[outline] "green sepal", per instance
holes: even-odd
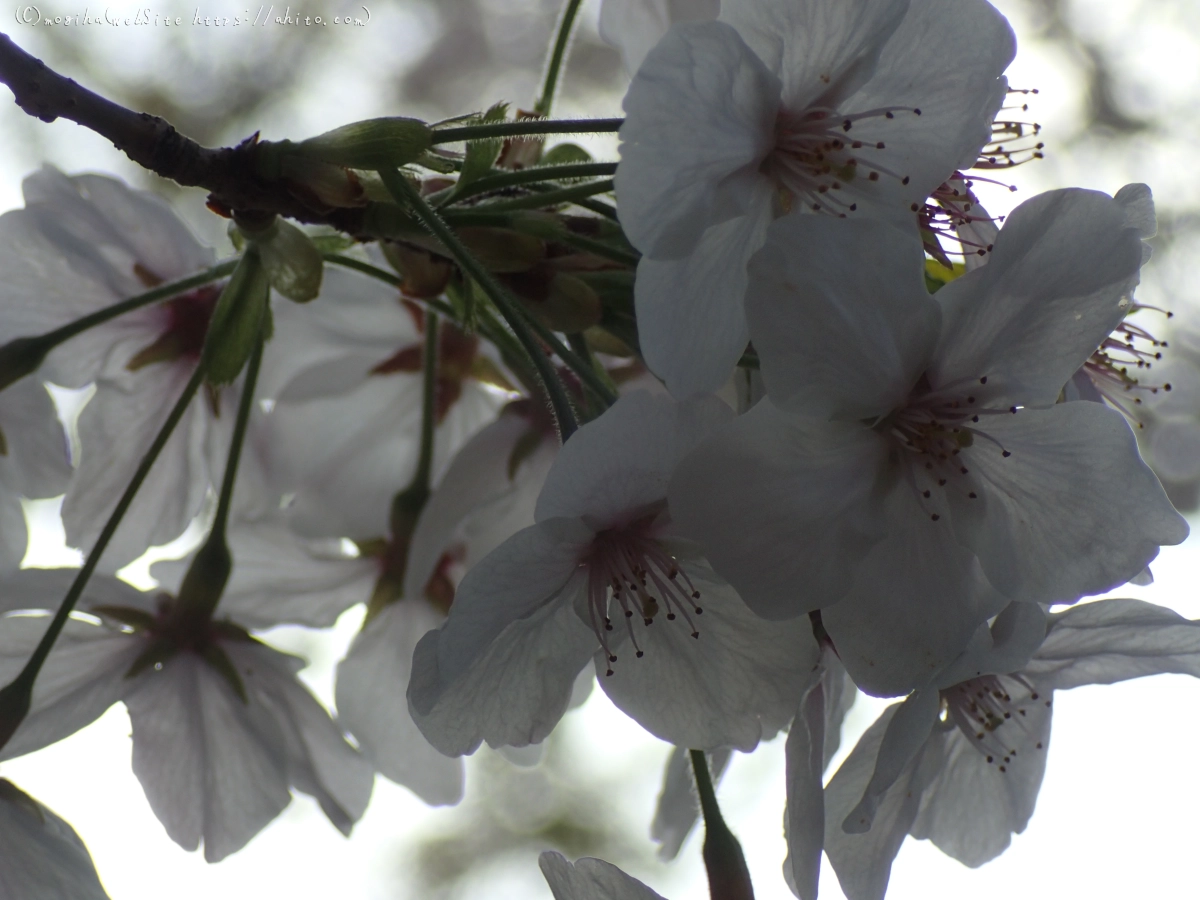
[[[214,535],[202,545],[193,558],[178,592],[174,608],[176,616],[198,622],[209,622],[218,604],[233,567],[232,556],[224,539]]]
[[[456,189],[461,189],[478,178],[490,174],[499,156],[503,146],[503,138],[489,138],[467,142],[463,161]],[[506,103],[497,103],[470,124],[488,124],[506,120],[508,106]]]
[[[229,657],[220,645],[214,641],[205,645],[200,652],[201,659],[226,680],[234,692],[243,703],[248,705],[248,698],[243,681]]]
[[[284,148],[283,152],[347,168],[374,170],[406,165],[422,157],[432,146],[432,129],[424,121],[407,117],[382,117],[348,124]]]
[[[218,300],[210,320],[201,357],[202,363],[206,368],[206,380],[210,385],[217,386],[232,383],[245,365],[264,328],[268,311],[270,280],[257,248],[252,244],[243,255]]]
[[[947,284],[956,279],[966,272],[966,266],[962,263],[953,263],[949,269],[942,262],[927,257],[924,271],[926,287],[930,294],[935,293]]]

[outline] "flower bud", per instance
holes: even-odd
[[[405,117],[383,117],[349,124],[301,142],[294,147],[292,151],[307,158],[350,168],[373,170],[398,167],[411,163],[432,147],[432,129],[425,123],[417,119]]]
[[[448,260],[407,244],[383,240],[379,242],[383,252],[390,264],[403,279],[400,288],[406,296],[424,299],[436,297],[443,293],[449,282],[453,267]]]
[[[546,256],[545,242],[536,237],[507,229],[490,227],[468,226],[457,230],[458,236],[484,266],[494,273],[512,273],[528,271]]]

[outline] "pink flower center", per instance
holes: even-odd
[[[968,477],[971,471],[961,456],[963,450],[973,446],[977,438],[992,443],[1004,459],[1012,455],[1002,444],[979,426],[986,416],[1017,413],[1017,406],[1002,410],[980,407],[974,395],[930,390],[926,379],[923,375],[909,398],[908,404],[879,423],[876,428],[889,431],[899,444],[892,457],[894,462],[905,463],[905,476],[922,503],[932,500],[935,491],[952,490],[970,500],[978,499],[975,481]],[[930,509],[930,520],[939,521],[941,514]],[[987,384],[985,376],[978,380],[982,386]]]
[[[152,363],[184,359],[192,363],[199,358],[204,342],[209,321],[222,289],[219,285],[208,285],[171,299],[160,307],[164,324],[163,329],[154,341],[136,353],[126,364],[127,370],[134,371]]]
[[[610,664],[606,674],[613,675],[611,664],[618,660],[611,648],[608,633],[615,629],[609,614],[611,592],[611,609],[622,613],[637,658],[644,656],[634,626],[634,619],[640,617],[645,628],[652,625],[656,616],[663,613],[669,622],[681,616],[691,630],[692,638],[700,637],[691,615],[701,615],[702,609],[696,602],[701,596],[674,556],[664,549],[657,535],[656,515],[648,515],[623,526],[611,528],[598,533],[580,563],[588,569],[588,608],[592,626]]]
[[[909,177],[893,171],[878,161],[878,152],[887,149],[884,141],[859,139],[853,136],[853,127],[858,122],[869,119],[894,119],[897,114],[922,114],[919,109],[903,107],[887,107],[846,115],[826,107],[812,107],[798,114],[782,108],[776,120],[776,140],[774,148],[761,165],[761,170],[779,186],[785,213],[798,201],[817,212],[823,211],[842,217],[856,209],[856,203],[838,196],[848,182],[864,177],[872,183],[886,176],[908,185]]]
[[[1158,382],[1146,377],[1155,362],[1161,360],[1168,344],[1126,318],[1084,364],[1083,370],[1102,397],[1142,429],[1144,425],[1130,406],[1142,405],[1142,393],[1156,394],[1160,391],[1169,391],[1173,388],[1169,382]],[[1153,307],[1133,305],[1130,314],[1142,309],[1157,309]],[[1174,315],[1165,311],[1167,319]]]
[[[985,675],[963,682],[941,691],[942,722],[945,727],[957,726],[989,763],[997,765],[999,772],[1005,772],[1018,752],[1016,745],[1028,744],[1027,709],[1036,703],[1052,706],[1049,698],[1043,700],[1033,686],[1018,676]],[[1021,688],[1015,700],[1005,680],[1014,682],[1013,689]],[[1039,750],[1045,749],[1039,740],[1034,747]]]

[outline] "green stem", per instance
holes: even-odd
[[[618,131],[625,120],[618,118],[599,118],[595,119],[525,119],[508,122],[486,123],[448,128],[434,129],[432,143],[439,144],[493,138],[515,137],[538,134],[607,133]]]
[[[461,189],[447,188],[443,197],[441,192],[426,199],[437,209],[443,201],[450,200],[456,203],[466,198],[493,191],[515,186],[530,185],[539,182],[551,182],[574,178],[591,178],[611,176],[615,173],[617,163],[584,163],[557,165],[535,166],[525,169],[484,176],[470,182]],[[561,189],[561,185],[553,185],[549,190]]]
[[[711,900],[753,900],[754,895],[748,869],[739,843],[726,824],[720,811],[705,752],[691,749],[689,753],[705,824],[705,836],[703,854],[709,881]]]
[[[547,357],[532,335],[521,312],[519,303],[513,300],[491,274],[470,252],[453,231],[398,170],[379,170],[380,177],[397,202],[407,206],[454,257],[464,272],[478,284],[492,301],[516,336],[535,368],[550,401],[557,421],[561,439],[564,443],[578,426],[568,395]]]
[[[563,63],[570,40],[573,25],[582,0],[567,0],[558,24],[556,38],[547,65],[540,98],[536,101],[535,110],[541,116],[549,115]]]
[[[185,388],[143,458],[69,589],[41,640],[19,675],[0,692],[0,747],[8,740],[28,711],[33,686],[41,669],[109,543],[154,464],[204,380],[204,368],[198,365]]]
[[[566,231],[554,239],[593,254],[622,264],[632,268],[636,268],[641,258],[637,253],[623,250],[600,241]]]
[[[254,404],[255,389],[263,355],[264,341],[261,333],[248,361],[226,465],[213,524],[208,541],[218,538],[223,542],[243,445],[250,415]]]
[[[422,421],[419,456],[417,468],[410,486],[428,493],[430,486],[437,410],[436,410],[439,349],[438,337],[439,321],[437,314],[428,310],[425,317],[425,341],[423,365],[423,390]]]
[[[237,258],[219,264],[193,276],[165,284],[88,315],[43,335],[43,339],[48,341],[51,348],[76,335],[119,316],[160,300],[172,297],[209,283],[230,274],[239,262]]]
[[[534,193],[513,199],[487,202],[474,208],[480,211],[492,213],[531,209],[540,209],[550,206],[573,202],[599,194],[608,193],[613,190],[613,181],[608,179],[569,187]]]

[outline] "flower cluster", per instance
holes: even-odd
[[[240,849],[301,791],[346,835],[367,807],[377,772],[437,805],[463,795],[463,757],[479,748],[539,745],[594,683],[646,731],[676,746],[654,830],[672,856],[699,814],[686,761],[690,755],[713,850],[709,878],[743,883],[706,769],[787,730],[787,882],[801,899],[816,898],[823,852],[852,900],[882,898],[898,846],[909,833],[973,867],[997,856],[1030,819],[1046,762],[1053,691],[1170,671],[1200,675],[1200,628],[1170,611],[1131,599],[1075,603],[1146,575],[1161,546],[1181,543],[1189,531],[1146,462],[1111,387],[1155,217],[1149,188],[1050,191],[1021,204],[996,228],[963,173],[1014,161],[997,147],[1015,44],[1006,20],[984,0],[743,0],[737,3],[606,0],[600,24],[631,70],[615,174],[570,143],[544,148],[532,113],[509,120],[500,106],[455,128],[387,119],[264,150],[259,170],[312,210],[354,210],[357,238],[303,231],[258,209],[225,209],[238,258],[218,263],[162,201],[103,176],[40,171],[25,182],[26,207],[0,216],[0,675],[0,760],[35,751],[82,728],[120,701],[132,719],[133,769],[170,838],[215,862]],[[0,887],[45,896],[103,896],[90,862],[66,824],[0,780],[0,834],[29,864]],[[259,633],[283,622],[322,629],[360,603],[364,624],[338,667],[333,715],[297,679],[304,662],[271,648]],[[28,543],[19,499],[62,496],[66,540],[88,555],[83,570],[19,568]],[[607,863],[542,856],[555,898],[658,897]],[[825,783],[844,715],[858,692],[897,699]],[[200,521],[206,536],[186,559],[156,563],[149,592],[120,580],[121,568]],[[86,391],[77,418],[57,413],[46,385]]]

